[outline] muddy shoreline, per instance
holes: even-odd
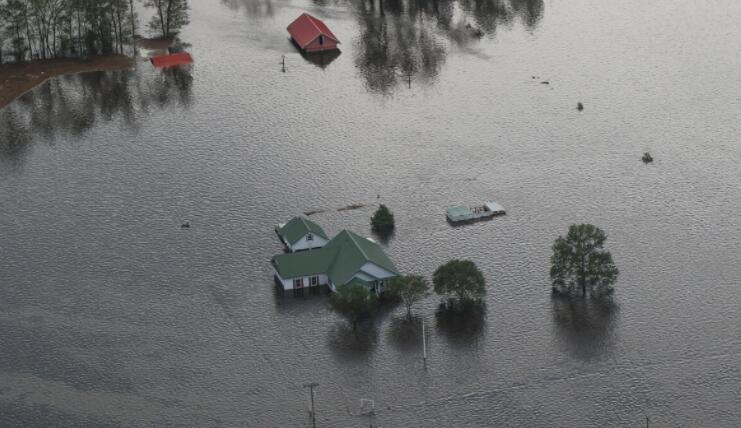
[[[85,60],[79,59],[65,58],[35,61],[17,64],[0,64],[0,108],[4,107],[28,91],[40,85],[49,79],[62,75],[90,72],[120,70],[132,68],[134,64],[134,59],[121,55],[112,55],[94,57]]]

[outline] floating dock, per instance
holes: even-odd
[[[485,205],[470,208],[461,206],[454,206],[447,209],[447,220],[453,223],[471,222],[486,219],[505,214],[504,208],[496,202],[491,201],[484,204]]]

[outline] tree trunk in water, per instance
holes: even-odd
[[[582,290],[582,293],[585,298],[586,296],[586,282],[585,275],[586,277],[585,270],[585,259],[582,255],[581,260],[581,264],[579,274],[579,279]]]
[[[136,24],[134,11],[133,0],[129,0],[130,6],[131,32],[132,30],[131,37],[131,44],[133,48],[134,52],[134,56],[136,56],[137,50],[136,41],[135,43]]]

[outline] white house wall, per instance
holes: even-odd
[[[310,241],[306,240],[306,236],[303,237],[293,245],[289,245],[289,249],[292,251],[300,251],[304,250],[320,248],[324,246],[328,241],[321,237],[313,233],[313,240]]]
[[[309,288],[311,276],[315,276],[315,275],[300,277],[285,279],[281,278],[276,272],[276,277],[282,285],[284,290],[293,290],[294,288],[293,283],[295,279],[303,278],[304,288]],[[318,275],[318,285],[327,285],[329,281],[327,275],[323,274]]]

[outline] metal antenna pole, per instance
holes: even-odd
[[[312,420],[312,424],[313,428],[316,428],[315,408],[314,401],[314,388],[318,386],[319,384],[315,382],[311,382],[303,385],[306,389],[307,386],[310,390],[310,412]]]

